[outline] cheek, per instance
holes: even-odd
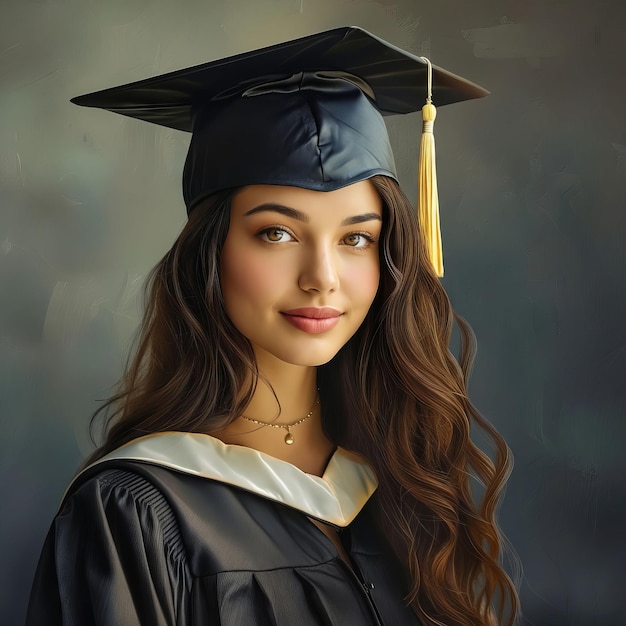
[[[345,283],[349,287],[353,299],[357,300],[362,306],[369,306],[373,301],[378,289],[380,277],[380,268],[377,258],[370,263],[349,267],[344,275]]]
[[[280,270],[279,266],[269,263],[257,254],[250,250],[249,246],[226,245],[223,251],[221,267],[221,279],[223,296],[228,309],[243,307],[247,304],[261,303],[270,299],[276,290],[276,285],[280,283],[280,277],[276,275]]]

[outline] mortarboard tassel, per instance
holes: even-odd
[[[427,244],[430,259],[434,269],[439,277],[443,276],[443,264],[441,236],[439,214],[439,206],[436,171],[434,135],[433,131],[434,121],[436,117],[436,109],[432,102],[432,64],[426,57],[421,57],[428,67],[428,91],[426,103],[422,109],[423,127],[421,138],[418,171],[418,216],[421,232]]]

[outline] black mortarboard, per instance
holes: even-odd
[[[330,191],[381,173],[396,178],[395,165],[382,115],[414,112],[422,108],[426,92],[429,63],[388,43],[357,27],[343,27],[129,84],[74,98],[72,102],[80,105],[101,108],[193,134],[183,174],[183,192],[188,211],[209,194],[222,189],[253,184],[275,184],[295,186],[321,191]],[[432,66],[433,101],[440,105],[485,96],[487,92],[475,84],[437,67]]]

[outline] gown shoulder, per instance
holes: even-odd
[[[191,577],[181,535],[173,512],[161,491],[143,475],[125,467],[111,467],[102,469],[79,483],[67,494],[46,538],[33,583],[26,622],[26,626],[88,626],[153,624],[157,626],[185,625],[184,600],[189,591]]]

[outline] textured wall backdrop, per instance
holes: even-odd
[[[65,484],[89,447],[88,418],[118,378],[141,305],[141,286],[146,273],[173,241],[185,218],[180,192],[180,177],[188,136],[69,103],[69,97],[337,26],[356,24],[489,88],[490,98],[439,110],[437,134],[447,288],[455,306],[474,326],[480,346],[471,389],[476,403],[506,437],[517,459],[500,518],[525,567],[522,597],[527,625],[626,625],[623,595],[626,576],[626,334],[625,251],[626,107],[624,30],[626,3],[607,0],[440,0],[436,2],[339,0],[3,0],[0,9],[0,399],[1,507],[0,624],[21,624],[37,556]],[[402,181],[410,197],[415,198],[419,116],[388,120]]]

